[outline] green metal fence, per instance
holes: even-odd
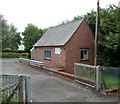
[[[105,89],[112,89],[110,88],[114,89],[112,88],[118,88],[116,89],[120,88],[120,68],[109,67],[105,67],[101,66],[101,72],[102,78],[101,76],[102,80],[102,88]]]

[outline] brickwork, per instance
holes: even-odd
[[[36,60],[40,61],[45,62],[47,68],[48,67],[52,68],[59,67],[64,67],[66,72],[71,73],[73,73],[74,64],[75,62],[80,63],[88,64],[93,65],[94,63],[94,36],[89,27],[86,21],[84,20],[78,28],[74,34],[67,43],[63,46],[57,47],[59,46],[55,47],[54,46],[48,47],[36,47],[34,51],[34,53],[37,54],[33,56],[36,56]],[[80,56],[80,48],[87,48],[88,50],[88,60],[86,61],[81,61]],[[44,50],[46,49],[51,49],[51,60],[46,60],[44,57]],[[61,49],[61,53],[59,54],[55,54],[55,48],[59,48]]]
[[[80,63],[93,65],[94,63],[94,36],[85,20],[84,20],[80,26],[76,31],[72,37],[65,46],[65,51],[66,55],[65,53],[66,61],[65,59],[66,67],[65,65],[66,72],[71,73],[73,73],[74,64],[75,62]],[[86,61],[81,61],[80,56],[80,48],[88,48],[88,60]]]
[[[36,60],[40,61],[45,62],[46,67],[52,68],[59,67],[65,67],[65,52],[64,47],[37,47],[36,50],[36,57],[37,55]],[[46,49],[50,49],[51,51],[51,59],[45,59],[44,56],[44,50]],[[59,54],[55,54],[55,48],[60,48],[61,49],[61,53]]]

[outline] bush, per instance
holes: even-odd
[[[27,56],[28,58],[29,54],[30,53],[22,53],[21,56]]]
[[[5,58],[19,58],[19,55],[17,54],[2,54],[0,57]]]
[[[2,52],[9,52],[16,53],[17,51],[18,50],[13,50],[9,48],[5,48],[7,49],[3,49]]]
[[[2,53],[1,55],[0,53],[0,58],[25,58],[30,59],[32,57],[29,57],[29,53]]]
[[[3,53],[6,52],[19,53],[25,53],[25,51],[23,50],[13,50],[9,48],[4,49],[2,51]]]

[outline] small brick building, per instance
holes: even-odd
[[[60,67],[64,67],[65,72],[72,73],[73,73],[74,63],[80,63],[93,65],[94,61],[94,36],[90,28],[85,19],[81,19],[81,20],[74,22],[53,27],[49,28],[47,32],[43,35],[33,47],[34,47],[31,52],[31,57],[32,59],[40,61],[45,62],[46,66],[46,67],[53,68]]]

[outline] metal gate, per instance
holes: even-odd
[[[99,66],[100,65],[96,66],[88,65],[84,64],[76,63],[74,65],[74,69],[75,81],[86,85],[97,89],[97,90],[112,89],[119,89],[120,87],[120,81],[119,83],[120,78],[119,73],[120,75],[120,68],[109,67]]]
[[[80,83],[84,84],[91,87],[95,88],[96,84],[96,69],[95,71],[96,67],[95,66],[83,64],[75,63],[74,65],[74,69],[75,81],[79,82]]]
[[[27,103],[30,102],[31,98],[30,93],[30,76],[26,75],[28,76],[24,75],[9,75],[3,74],[1,75],[0,76],[1,83],[0,88],[0,100],[1,100],[0,102],[3,103],[18,102],[22,102],[23,104],[23,102]]]

